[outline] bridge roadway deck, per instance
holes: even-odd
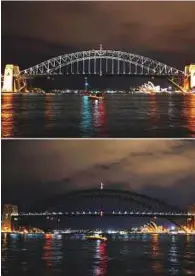
[[[117,77],[115,76],[123,77],[121,76],[128,77],[137,77],[154,78],[163,78],[178,77],[179,75],[177,76],[169,74],[161,74],[163,75],[155,74],[144,74],[122,73],[103,73],[97,72],[99,73],[63,73],[65,74],[60,73],[56,73],[46,74],[48,73],[41,74],[41,73],[34,75],[35,74],[27,75],[25,77],[25,73],[24,76],[25,78],[42,77],[46,77],[63,76],[83,76],[81,77],[88,76],[92,76],[101,77],[99,76],[108,77]]]
[[[63,212],[55,213],[21,213],[17,215],[12,215],[12,217],[60,217],[64,216],[69,217],[91,216],[91,217],[106,216],[111,216],[116,217],[120,216],[137,217],[151,217],[174,218],[191,218],[195,216],[195,214],[181,213],[152,213],[128,212],[105,212],[101,211],[103,212],[67,212],[61,213]]]

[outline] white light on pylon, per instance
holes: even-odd
[[[101,190],[103,190],[103,183],[101,183]]]

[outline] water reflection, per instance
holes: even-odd
[[[2,247],[2,252],[5,251],[5,253],[4,258],[2,256],[2,261],[4,259],[4,261],[7,257],[7,253],[6,255],[8,247],[8,240],[7,233],[3,233],[1,241],[2,245],[1,243]]]
[[[7,272],[6,263],[8,259],[8,240],[7,233],[3,233],[2,238],[2,242],[1,240],[2,244],[1,243],[2,247],[2,256],[1,260],[2,270],[3,272]]]
[[[54,114],[53,109],[53,95],[49,94],[46,94],[45,97],[45,106],[44,111],[46,122],[46,128],[48,129],[50,128],[51,130],[52,126],[51,122],[52,118],[53,114]]]
[[[43,253],[42,258],[46,263],[47,268],[50,269],[55,266],[58,265],[60,265],[63,258],[62,247],[63,243],[62,242],[62,235],[57,234],[53,235],[49,234],[46,234],[45,237],[43,248]]]
[[[45,260],[47,266],[49,269],[52,265],[52,244],[53,242],[52,235],[45,235],[45,242],[43,248],[43,254],[42,259]]]
[[[82,96],[81,113],[81,129],[84,134],[84,135],[89,136],[89,130],[96,130],[98,134],[98,136],[105,136],[105,128],[104,130],[105,122],[105,110],[104,101],[102,100],[103,101],[94,100],[94,101],[89,99],[88,96]]]
[[[185,96],[181,95],[127,95],[123,97],[120,95],[107,95],[105,99],[101,101],[94,101],[89,99],[88,96],[68,95],[28,95],[8,94],[2,96],[2,137],[46,137],[50,138],[87,137],[107,137],[130,138],[137,137],[141,138],[160,137],[174,137],[178,138],[182,137],[195,137],[195,95],[189,95]]]
[[[195,96],[194,94],[189,96],[185,96],[184,101],[184,107],[183,111],[185,119],[186,119],[188,130],[192,133],[191,137],[195,137]]]
[[[3,233],[2,236],[1,243],[2,241],[2,251],[7,250],[8,241],[7,237],[7,233]]]
[[[152,255],[154,256],[158,256],[159,254],[159,235],[157,234],[153,234],[152,237]]]
[[[81,129],[84,134],[87,135],[87,134],[89,130],[90,128],[91,130],[91,123],[92,119],[90,107],[90,101],[88,97],[89,96],[82,96],[81,111]]]
[[[194,264],[195,254],[195,236],[173,235],[148,235],[143,240],[140,235],[131,235],[129,241],[119,240],[117,236],[115,240],[110,238],[107,243],[103,242],[80,240],[82,239],[72,239],[68,236],[64,235],[45,235],[43,240],[43,235],[33,235],[25,240],[21,235],[2,235],[2,275],[56,275],[60,276],[71,275],[116,276],[125,275],[147,275],[151,276],[174,275],[195,275],[195,268]]]
[[[100,135],[103,136],[105,135],[105,128],[104,130],[105,122],[105,109],[104,102],[102,99],[101,101],[95,100],[93,103],[93,116],[94,128],[98,129]]]
[[[173,118],[174,118],[176,111],[174,108],[175,106],[174,100],[172,96],[169,97],[168,106],[168,114],[169,120],[171,123]]]
[[[163,267],[161,263],[160,262],[160,256],[161,256],[160,252],[159,239],[159,235],[157,234],[153,234],[152,237],[152,241],[151,239],[152,245],[152,251],[151,251],[153,259],[154,259],[154,262],[152,263],[152,267],[156,275],[163,274],[162,271],[163,273]]]
[[[157,123],[159,118],[158,110],[157,99],[156,95],[152,94],[151,96],[150,94],[149,101],[149,116],[151,120],[152,124],[154,124],[155,127]]]
[[[1,115],[2,120],[2,136],[4,137],[8,137],[13,136],[14,130],[14,113],[13,109],[14,105],[14,94],[9,94],[7,95],[2,95]]]
[[[168,256],[168,260],[171,264],[170,265],[171,268],[169,269],[170,275],[179,275],[179,265],[178,252],[179,254],[176,241],[176,237],[177,236],[173,235],[171,237],[171,244],[169,250]]]
[[[94,272],[94,276],[106,276],[107,274],[107,265],[108,261],[106,249],[107,244],[104,242],[98,241],[97,239],[96,244],[95,251],[95,255],[94,257],[96,261],[97,259],[97,264],[96,264]]]

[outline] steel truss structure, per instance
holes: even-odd
[[[165,203],[157,199],[141,194],[136,193],[131,191],[112,189],[102,189],[104,190],[96,189],[89,189],[87,190],[81,190],[75,191],[62,195],[51,198],[47,201],[43,203],[38,204],[34,206],[33,210],[38,210],[43,209],[43,205],[44,203],[44,213],[46,209],[49,213],[50,212],[58,209],[59,210],[63,208],[62,206],[64,202],[69,205],[74,205],[79,202],[79,205],[82,206],[82,201],[87,202],[85,201],[90,200],[92,205],[95,201],[95,199],[106,199],[106,200],[110,199],[116,201],[116,200],[124,203],[128,211],[141,213],[146,212],[146,213],[151,212],[151,214],[157,213],[170,214],[174,216],[180,215],[184,215],[188,214],[178,208]],[[69,210],[63,210],[64,212]],[[77,208],[78,211],[78,205]]]
[[[143,56],[125,52],[119,51],[107,50],[103,50],[100,46],[100,50],[91,50],[61,55],[50,59],[41,63],[24,70],[19,73],[27,76],[32,76],[57,75],[64,74],[61,68],[70,68],[67,74],[71,74],[106,75],[106,74],[113,75],[143,75],[166,76],[173,76],[184,75],[184,72],[172,67],[155,60]]]
[[[58,218],[64,216],[74,217],[85,216],[109,216],[148,217],[165,218],[185,230],[182,225],[186,223],[186,218],[192,218],[195,214],[192,214],[170,205],[160,200],[141,194],[136,193],[131,191],[111,189],[89,189],[87,190],[80,190],[53,197],[44,202],[36,203],[28,213],[19,213],[19,217],[56,217]],[[114,211],[106,211],[106,206],[104,206],[103,201]],[[97,207],[95,203],[99,199],[101,200],[101,204]],[[109,200],[114,200],[114,204],[110,203]],[[117,206],[117,202],[122,204]],[[81,204],[84,203],[85,207]],[[65,202],[66,208],[64,205]]]

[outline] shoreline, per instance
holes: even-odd
[[[185,95],[183,96],[190,95],[195,95],[195,93],[189,92],[184,93],[180,92],[161,92],[153,93],[135,92],[132,91],[128,92],[124,92],[108,93],[104,92],[105,95],[147,95],[151,96],[155,95],[167,95],[165,96],[174,95]],[[81,91],[81,93],[77,92],[61,93],[47,92],[43,93],[31,92],[1,92],[2,97],[3,96],[14,95],[50,95],[72,95],[85,96],[89,96],[87,95],[83,95]]]

